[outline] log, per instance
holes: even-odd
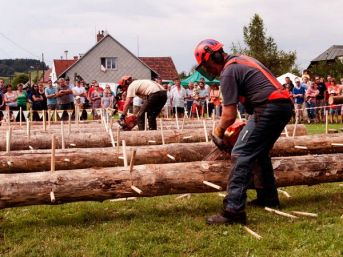
[[[328,100],[328,104],[331,105],[343,104],[343,96],[330,96]]]
[[[161,195],[212,192],[216,191],[214,188],[204,185],[202,181],[208,181],[226,189],[230,164],[226,161],[217,161],[215,162],[197,162],[153,165],[155,164],[135,166],[131,174],[128,168],[121,167],[94,169],[80,169],[71,171],[65,170],[52,172],[41,172],[17,174],[0,174],[0,208],[42,204],[52,204],[50,196],[51,188],[54,188],[55,204],[79,201],[102,201],[107,199],[122,198],[137,196],[151,197]],[[273,158],[277,186],[311,185],[321,183],[343,181],[343,154],[330,155],[285,157]],[[133,184],[143,192],[139,195],[130,188]]]
[[[70,146],[70,144],[74,144],[79,148],[107,147],[111,146],[111,140],[109,135],[104,131],[100,133],[72,133],[69,135],[64,135],[64,138],[66,147]],[[51,149],[51,144],[50,137],[43,133],[32,134],[29,138],[27,137],[16,136],[16,132],[13,130],[13,138],[11,144],[11,150],[27,150],[29,145],[36,149]],[[165,144],[187,142],[191,143],[196,142],[205,142],[206,139],[202,128],[194,129],[184,129],[183,131],[177,130],[164,130]],[[121,140],[125,140],[128,146],[133,145],[139,146],[140,145],[151,145],[151,141],[155,141],[155,144],[162,144],[162,140],[160,131],[157,130],[153,131],[127,131],[121,133]],[[0,136],[0,151],[5,151],[5,138]],[[56,134],[56,147],[61,148],[61,135]],[[307,128],[298,125],[297,130],[299,129],[299,133],[303,133]],[[207,132],[209,136],[211,132],[209,128]]]

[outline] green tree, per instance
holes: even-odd
[[[276,43],[272,37],[266,35],[266,31],[264,27],[263,20],[258,14],[255,14],[251,20],[248,26],[243,26],[243,35],[245,46],[241,46],[240,44],[232,44],[232,49],[233,53],[245,54],[255,58],[265,65],[268,68],[276,75],[278,76],[290,71],[295,68],[296,52],[294,51],[286,52],[282,50],[279,50]]]
[[[29,80],[29,78],[27,74],[20,74],[18,75],[13,79],[12,84],[13,87],[16,88],[18,84],[22,83],[24,84],[28,82]]]
[[[343,62],[338,59],[337,59],[333,62],[321,61],[315,64],[311,65],[311,66],[309,69],[312,75],[316,76],[317,75],[325,77],[330,74],[332,76],[338,80],[342,77],[343,77]]]

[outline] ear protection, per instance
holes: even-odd
[[[222,64],[224,61],[223,51],[218,51],[214,52],[209,46],[205,46],[204,49],[204,50],[210,54],[210,58],[217,64]]]

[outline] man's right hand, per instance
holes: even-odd
[[[125,114],[121,114],[120,117],[121,122],[122,121],[125,120],[126,115]]]

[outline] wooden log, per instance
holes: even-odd
[[[330,96],[328,100],[329,105],[332,105],[343,104],[343,96]]]
[[[140,196],[150,197],[152,196],[176,194],[213,192],[218,190],[203,184],[204,179],[222,187],[226,189],[230,167],[230,163],[226,161],[217,161],[215,162],[198,162],[135,166],[131,174],[129,170],[124,167],[93,169],[82,169],[70,171],[42,172],[15,174],[0,174],[0,208],[42,204],[52,204],[50,196],[51,188],[54,188],[55,204],[79,201],[102,201],[108,199],[133,197],[138,195],[131,189],[132,183],[143,192]],[[324,155],[316,156],[308,155],[308,156],[273,158],[276,180],[278,186],[310,185],[320,183],[343,181],[343,156],[331,155]]]
[[[211,143],[181,143],[177,144],[155,145],[137,147],[136,165],[145,164],[169,163],[197,161],[202,160],[216,147]],[[56,150],[56,170],[66,169],[78,169],[94,167],[111,167],[123,165],[123,160],[119,158],[120,153],[115,148],[70,148],[63,151]],[[282,156],[299,155],[333,153],[343,153],[343,136],[333,135],[317,135],[311,136],[296,137],[294,140],[291,138],[279,138],[271,152],[271,156]],[[49,166],[50,150],[28,150],[24,151],[13,151],[9,154],[0,151],[0,173],[31,172],[49,170]],[[127,153],[129,157],[133,147],[127,147]],[[64,158],[68,158],[70,162],[66,162]],[[301,148],[297,147],[301,144]]]

